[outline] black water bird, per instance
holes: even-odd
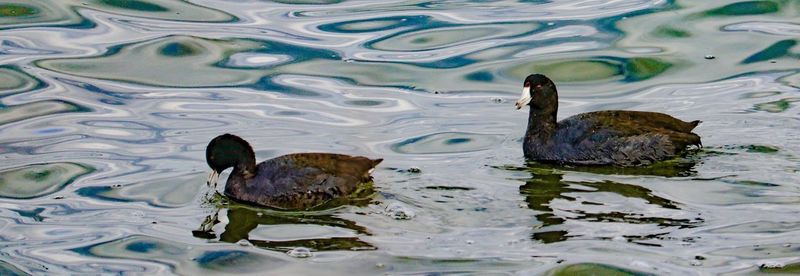
[[[370,173],[383,159],[370,159],[366,157],[327,153],[299,153],[284,155],[256,164],[253,148],[244,139],[231,134],[223,134],[211,140],[206,149],[206,160],[212,171],[208,180],[209,185],[216,185],[219,173],[233,166],[233,170],[228,178],[224,192],[226,196],[237,201],[278,209],[293,210],[304,210],[314,208],[333,200],[345,198],[359,190],[359,186],[372,180]]]
[[[671,159],[684,153],[692,146],[701,147],[700,137],[691,131],[702,121],[686,122],[662,113],[650,112],[613,110],[590,112],[575,115],[557,122],[558,97],[556,87],[552,80],[541,74],[532,74],[525,79],[521,97],[516,103],[517,110],[530,104],[529,119],[523,145],[523,151],[526,158],[538,162],[562,164],[587,165],[636,166],[647,165],[663,160]]]

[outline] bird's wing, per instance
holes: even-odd
[[[610,161],[632,165],[648,163],[663,158],[676,155],[683,151],[688,145],[700,145],[700,137],[690,131],[697,125],[693,122],[685,122],[665,114],[649,112],[629,111],[600,111],[575,115],[559,122],[559,130],[557,135],[563,136],[562,140],[568,141],[574,147],[569,153],[576,155],[572,159],[598,160],[602,163]]]

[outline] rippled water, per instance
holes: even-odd
[[[800,88],[800,2],[787,0],[725,1],[376,1],[45,0],[5,0],[0,7],[0,274],[151,273],[237,273],[390,274],[419,273],[571,274],[586,271],[628,274],[667,274],[781,272],[800,272]],[[683,119],[705,121],[697,129],[706,147],[699,155],[651,168],[567,168],[525,164],[521,148],[527,114],[512,107],[523,78],[534,71],[552,76],[561,88],[560,118],[581,112],[611,108],[666,112]],[[204,147],[212,137],[225,132],[237,133],[252,142],[260,160],[291,152],[322,151],[356,154],[386,159],[374,174],[376,194],[370,202],[315,212],[281,212],[231,204],[212,195],[205,185]]]

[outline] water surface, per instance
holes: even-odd
[[[757,271],[795,273],[800,265],[800,110],[799,2],[782,0],[670,1],[276,1],[136,0],[32,1],[12,0],[0,2],[0,274],[220,273],[329,274],[436,274],[440,273],[567,274],[586,272],[632,274],[749,274]],[[544,72],[558,83],[561,98],[559,118],[592,110],[621,109],[665,112],[686,120],[703,120],[697,130],[706,148],[698,155],[649,168],[578,168],[526,164],[521,149],[527,114],[512,107],[525,75]],[[210,139],[225,132],[236,133],[254,144],[259,161],[290,152],[325,151],[385,158],[374,174],[376,195],[358,204],[308,212],[280,212],[227,203],[205,187],[204,148]]]

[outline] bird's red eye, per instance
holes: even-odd
[[[525,82],[524,85],[524,87],[530,87],[531,86],[530,82]]]

